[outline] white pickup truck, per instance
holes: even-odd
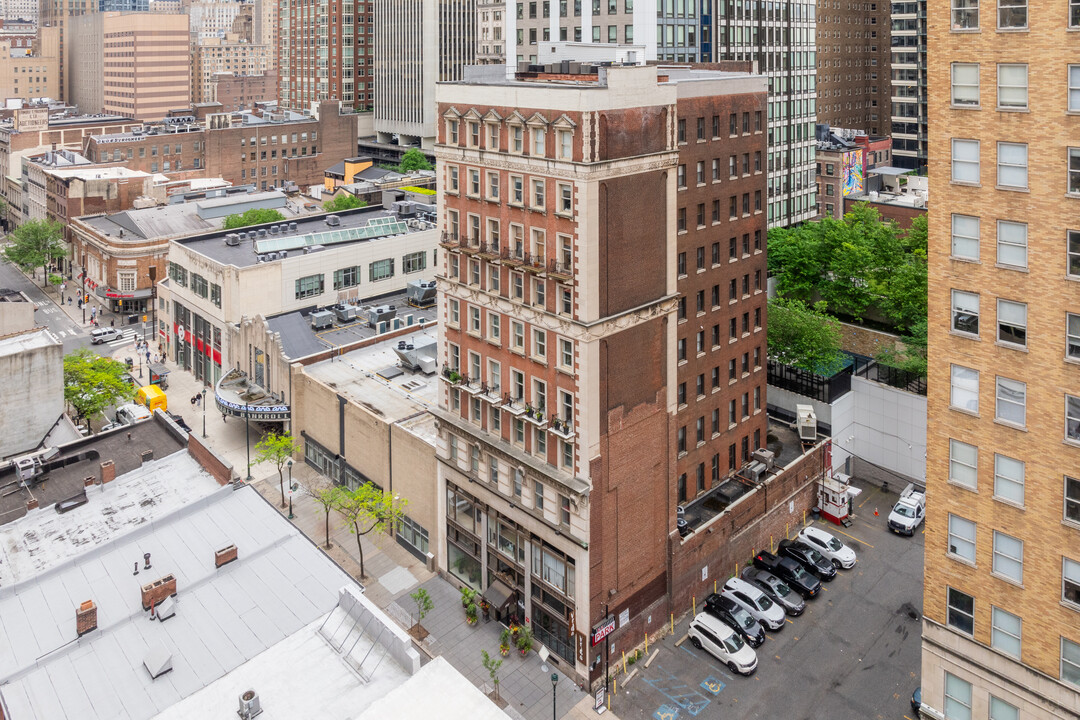
[[[888,526],[891,531],[905,535],[912,536],[925,517],[925,490],[917,488],[914,484],[909,484],[900,495],[899,500],[892,509],[888,518]]]

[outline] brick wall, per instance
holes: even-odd
[[[217,480],[220,485],[226,485],[232,481],[232,466],[211,449],[204,445],[195,433],[188,433],[188,450],[192,457]]]
[[[888,349],[893,349],[899,345],[900,338],[896,335],[875,330],[847,323],[841,323],[842,346],[843,350],[871,357],[875,357],[881,352]]]

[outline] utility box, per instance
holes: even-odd
[[[320,311],[311,313],[311,325],[314,330],[322,330],[333,326],[334,318],[334,313],[330,311]]]
[[[804,443],[811,443],[816,441],[817,437],[817,422],[814,410],[811,405],[798,404],[796,407],[796,420],[797,430],[800,440]]]

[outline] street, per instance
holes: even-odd
[[[640,660],[634,678],[617,671],[618,691],[611,705],[621,718],[670,720],[690,716],[804,720],[813,717],[860,718],[912,718],[909,702],[912,691],[919,685],[920,629],[922,602],[923,534],[919,531],[912,539],[893,535],[885,527],[885,516],[873,517],[874,505],[888,509],[896,497],[867,486],[860,502],[866,503],[850,529],[822,521],[816,524],[855,549],[860,560],[852,570],[842,570],[834,580],[824,584],[821,596],[808,602],[804,615],[788,619],[782,631],[768,632],[765,644],[756,650],[760,665],[751,677],[734,676],[724,665],[685,639],[689,615],[674,626],[676,630],[648,650],[656,655],[646,669]],[[699,611],[704,598],[698,598]]]

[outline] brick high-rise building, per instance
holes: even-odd
[[[1076,33],[1080,28],[1080,6],[1048,0],[991,3],[928,2],[929,180],[935,191],[929,219],[929,364],[926,549],[922,668],[923,715],[935,718],[1080,718],[1080,369],[1080,86]]]
[[[268,45],[253,44],[243,40],[235,34],[230,33],[224,38],[214,38],[202,40],[192,48],[191,58],[192,96],[191,103],[205,103],[217,100],[215,93],[215,81],[217,74],[226,73],[242,76],[264,75],[271,67],[274,48]],[[271,98],[258,98],[264,101]]]
[[[56,27],[60,29],[59,44],[59,63],[57,80],[60,100],[70,101],[70,80],[67,73],[71,58],[67,45],[70,35],[67,25],[69,19],[89,13],[97,12],[98,0],[41,0],[39,8],[38,27]]]
[[[817,122],[874,135],[888,135],[890,131],[891,93],[890,62],[892,49],[890,45],[890,12],[893,5],[887,2],[868,2],[864,0],[842,0],[822,4],[817,13]]]
[[[115,114],[145,120],[160,120],[171,110],[190,105],[190,65],[188,16],[159,13],[131,13],[103,12],[69,19],[67,39],[71,62],[69,71],[70,98],[83,112]]]
[[[281,0],[276,31],[279,45],[277,56],[279,83],[279,102],[286,108],[305,109],[315,102],[326,100],[339,100],[354,108],[369,109],[373,103],[372,73],[374,2],[367,0],[331,0],[315,3],[298,0]]]
[[[590,629],[608,613],[620,618],[617,633],[637,638],[669,613],[671,543],[677,545],[676,506],[727,476],[730,451],[739,459],[764,439],[764,373],[749,363],[764,364],[764,223],[765,80],[748,74],[649,66],[590,69],[576,75],[521,74],[509,81],[502,66],[468,67],[463,82],[438,85],[441,257],[439,310],[441,374],[438,451],[440,492],[446,495],[447,546],[438,548],[439,566],[486,595],[497,614],[530,621],[537,639],[581,678],[597,679],[599,654],[589,641]]]

